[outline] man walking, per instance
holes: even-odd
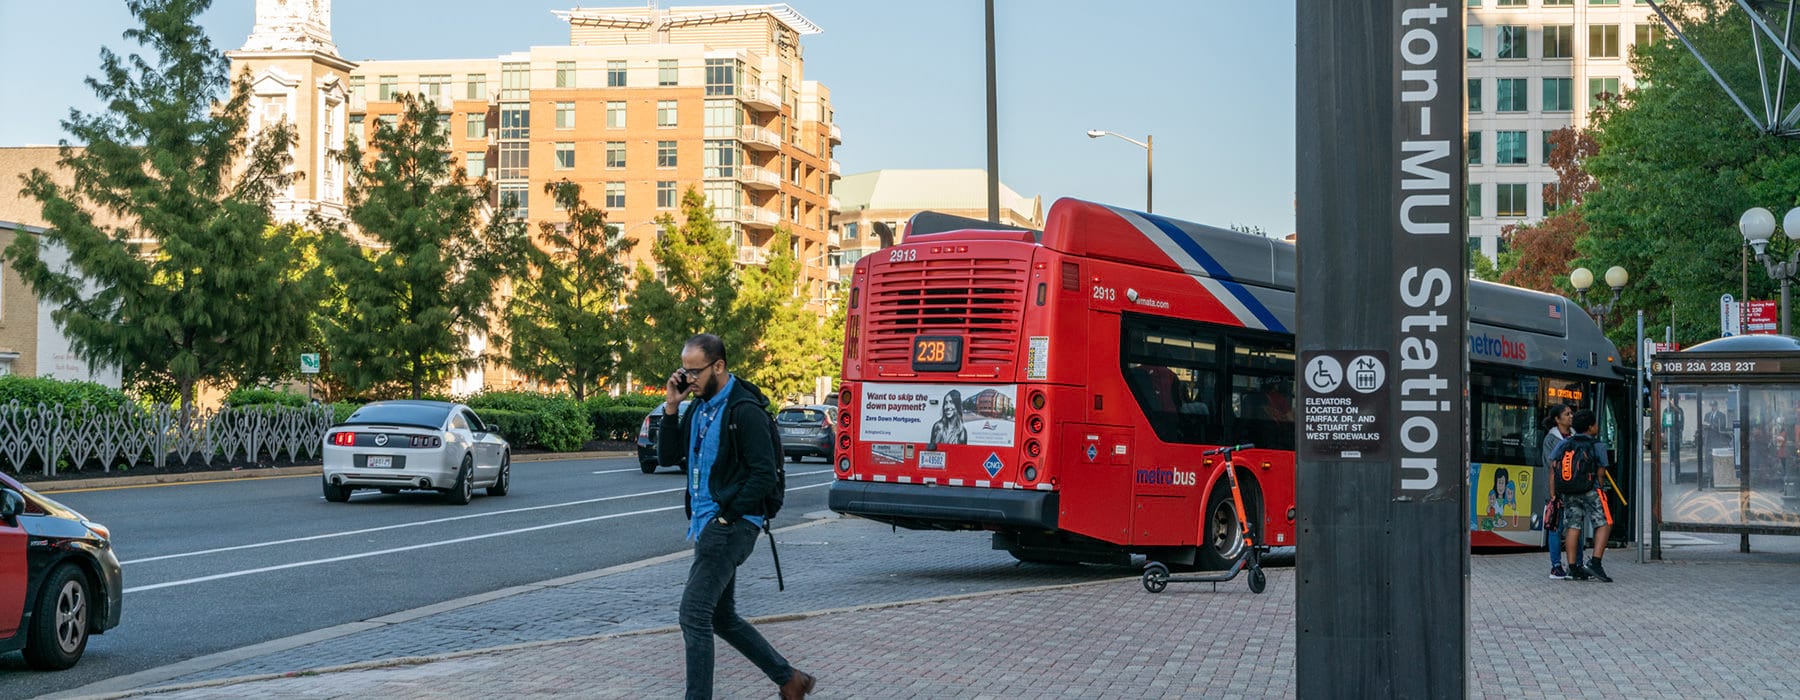
[[[1591,577],[1603,582],[1613,582],[1604,569],[1602,560],[1610,533],[1612,521],[1605,499],[1597,488],[1604,478],[1606,467],[1602,447],[1597,439],[1598,427],[1593,411],[1582,410],[1574,413],[1571,424],[1576,434],[1563,442],[1556,451],[1551,467],[1555,489],[1563,504],[1562,525],[1564,532],[1564,559],[1568,563],[1570,577],[1575,580],[1586,580]],[[1577,558],[1582,539],[1591,534],[1593,543],[1591,555],[1584,564]]]
[[[687,538],[695,542],[694,558],[678,614],[685,644],[687,699],[712,698],[715,634],[727,641],[779,686],[782,700],[799,700],[814,689],[815,677],[793,668],[735,608],[735,571],[751,554],[764,519],[764,502],[777,486],[777,461],[766,399],[757,387],[727,371],[725,343],[713,334],[698,334],[689,339],[681,351],[681,367],[668,380],[658,443],[659,462],[676,465],[685,456],[689,466],[687,494],[690,523]],[[679,412],[679,403],[691,390],[696,400],[684,416]]]

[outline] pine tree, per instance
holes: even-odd
[[[60,306],[51,317],[89,362],[117,365],[132,387],[179,400],[190,410],[198,384],[254,381],[286,374],[306,337],[307,314],[321,290],[315,275],[306,272],[297,227],[271,225],[271,201],[287,184],[292,127],[276,124],[252,138],[247,132],[250,97],[247,75],[231,81],[227,63],[196,22],[210,0],[129,0],[128,7],[141,23],[124,36],[149,48],[151,55],[122,58],[103,48],[101,76],[86,80],[108,111],[69,113],[58,166],[73,176],[73,185],[61,186],[53,175],[38,168],[23,177],[24,193],[39,201],[49,228],[42,245],[32,236],[20,236],[5,254],[39,297]],[[45,264],[43,243],[67,250],[72,272]]]
[[[605,223],[604,211],[592,208],[581,197],[581,186],[566,180],[545,185],[544,191],[568,214],[567,224],[541,223],[539,241],[530,247],[525,274],[514,283],[516,293],[506,309],[509,353],[513,367],[525,376],[544,382],[566,384],[577,400],[583,400],[616,374],[618,359],[616,353],[625,338],[625,323],[618,313],[629,270],[620,260],[635,243]]]
[[[396,123],[378,122],[367,152],[352,140],[343,155],[351,174],[348,213],[356,231],[337,226],[328,231],[322,251],[329,273],[338,286],[337,313],[327,327],[332,371],[360,390],[402,386],[413,399],[441,386],[456,374],[477,366],[481,359],[470,348],[470,337],[486,334],[497,303],[496,284],[520,263],[526,243],[522,226],[503,211],[488,216],[491,187],[485,180],[471,182],[448,152],[449,141],[435,104],[408,94],[401,97],[405,112]]]

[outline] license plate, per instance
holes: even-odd
[[[921,451],[919,454],[919,467],[926,469],[942,469],[946,468],[946,453],[937,451]]]
[[[367,468],[391,468],[393,465],[393,458],[390,456],[369,456],[367,459]]]

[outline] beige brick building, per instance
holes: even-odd
[[[834,225],[843,243],[833,261],[832,280],[848,272],[861,257],[882,248],[881,229],[891,231],[893,244],[905,240],[907,220],[921,211],[931,211],[974,219],[987,220],[987,172],[979,169],[885,169],[846,176],[837,186]],[[1023,197],[1002,182],[1000,189],[1000,223],[1007,225],[1041,230],[1044,224],[1041,196]]]
[[[120,372],[115,368],[95,367],[75,355],[67,338],[50,318],[55,307],[40,301],[8,261],[0,265],[0,374],[99,382],[114,387],[120,386]],[[22,194],[15,178],[36,169],[47,170],[60,185],[68,186],[73,178],[58,167],[59,147],[10,147],[0,149],[0,179],[9,180],[13,186],[0,186],[0,251],[7,250],[19,236],[40,236],[46,231],[40,202]],[[40,247],[40,254],[55,267],[66,262],[67,254],[58,247]],[[120,222],[103,215],[100,224],[111,226]]]

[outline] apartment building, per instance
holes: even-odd
[[[1563,127],[1589,127],[1591,111],[1605,95],[1617,95],[1635,85],[1628,61],[1633,45],[1665,36],[1651,6],[1639,0],[1467,0],[1466,30],[1468,109],[1467,125],[1469,248],[1493,259],[1502,250],[1501,231],[1509,225],[1535,222],[1556,211],[1560,197],[1544,188],[1558,181],[1548,164],[1548,135]]]
[[[864,256],[882,248],[884,235],[889,236],[888,245],[904,241],[908,219],[922,211],[932,211],[981,220],[987,219],[987,173],[980,169],[884,169],[846,176],[837,186],[834,224],[843,242],[832,260],[831,281],[835,285]],[[1002,182],[1000,186],[1000,223],[1007,225],[1041,230],[1044,224],[1041,196],[1023,197]]]
[[[776,227],[786,227],[814,298],[823,297],[826,273],[822,262],[838,242],[829,234],[830,195],[841,170],[831,154],[841,139],[825,86],[805,79],[800,39],[820,29],[787,5],[600,8],[557,12],[570,26],[570,46],[539,46],[494,58],[361,62],[347,75],[350,135],[366,139],[379,120],[395,120],[403,108],[397,96],[410,92],[436,103],[451,134],[451,150],[471,175],[493,181],[501,203],[512,202],[532,226],[566,219],[544,193],[546,185],[565,179],[582,184],[584,197],[637,244],[632,256],[647,262],[662,214],[679,216],[680,196],[690,187],[705,193],[717,221],[730,230],[740,265],[764,264]]]

